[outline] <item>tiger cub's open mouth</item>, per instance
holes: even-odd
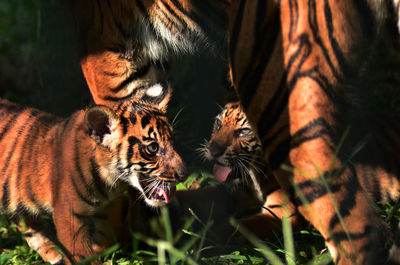
[[[147,177],[140,177],[139,182],[143,190],[143,193],[145,197],[149,200],[150,200],[157,205],[161,203],[167,203],[172,199],[175,194],[176,188],[175,184],[167,182],[154,180],[149,180],[149,178]]]

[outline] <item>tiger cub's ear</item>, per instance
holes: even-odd
[[[97,106],[89,108],[86,112],[85,117],[85,121],[90,131],[90,137],[95,140],[98,144],[109,147],[112,147],[114,137],[113,137],[117,130],[118,125],[119,121],[116,114],[108,108],[104,106]]]

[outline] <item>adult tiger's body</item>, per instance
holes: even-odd
[[[216,37],[220,31],[228,35],[230,76],[251,123],[256,130],[264,147],[265,156],[282,187],[289,188],[289,174],[279,168],[285,161],[295,168],[293,181],[310,203],[310,208],[297,198],[296,202],[300,213],[321,232],[336,263],[341,264],[378,264],[388,256],[388,246],[391,238],[385,235],[388,230],[371,205],[371,200],[378,199],[363,190],[363,184],[359,182],[353,165],[347,163],[349,156],[355,149],[354,140],[362,138],[366,132],[353,127],[337,157],[340,140],[350,123],[368,121],[381,107],[375,102],[398,94],[400,59],[398,49],[398,1],[348,0],[331,1],[297,0],[261,0],[257,1],[233,0],[208,1],[204,0],[140,0],[133,2],[107,2],[105,9],[99,1],[73,1],[78,34],[82,47],[81,62],[84,73],[96,102],[110,103],[108,99],[119,100],[130,96],[146,97],[146,88],[141,91],[140,81],[147,81],[146,86],[152,86],[159,83],[164,71],[156,71],[155,61],[166,60],[178,53],[194,50],[203,39],[219,46]],[[150,89],[154,103],[163,99],[166,90]],[[372,168],[389,168],[380,160],[367,159]],[[327,178],[332,195],[321,182],[321,174]],[[391,142],[397,148],[396,135],[387,134]],[[332,197],[336,203],[342,219],[338,217]],[[393,176],[398,176],[398,170],[394,166]],[[395,200],[398,196],[398,191],[391,195]],[[368,109],[371,105],[376,107],[372,111]]]
[[[153,104],[159,104],[164,100],[168,102],[170,92],[167,81],[171,54],[192,53],[200,46],[198,42],[207,40],[200,26],[195,23],[193,19],[187,18],[180,22],[180,12],[174,15],[174,19],[168,25],[168,16],[175,12],[169,9],[169,4],[162,1],[130,1],[124,0],[116,2],[106,1],[83,1],[63,0],[72,14],[78,39],[81,66],[89,88],[96,104],[111,106],[116,102],[134,97],[143,99]],[[213,14],[212,8],[208,8],[208,16]],[[183,29],[188,34],[178,34]]]
[[[51,239],[55,237],[37,219],[39,215],[51,215],[54,223],[58,240],[67,251],[67,263],[101,252],[112,242],[112,232],[109,227],[115,222],[114,229],[119,232],[122,220],[115,220],[123,214],[123,199],[118,198],[129,184],[135,188],[149,206],[158,207],[168,202],[175,189],[175,183],[186,175],[186,170],[181,159],[174,149],[171,140],[171,129],[165,116],[156,108],[134,101],[126,101],[116,113],[105,106],[95,106],[83,111],[79,111],[66,118],[61,118],[30,108],[26,108],[5,100],[0,100],[0,159],[1,163],[0,194],[0,210],[10,212],[13,216],[24,217],[27,224],[27,242],[47,261],[54,263],[61,263],[62,257],[56,250],[50,249],[56,245]]]

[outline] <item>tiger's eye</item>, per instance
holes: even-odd
[[[153,155],[154,155],[158,152],[159,148],[159,145],[155,142],[152,143],[146,146],[146,150],[148,154]]]
[[[216,118],[214,126],[214,130],[217,131],[222,127],[222,123],[220,119],[218,118]]]
[[[248,137],[252,136],[253,132],[252,130],[248,128],[244,128],[244,129],[237,130],[239,131],[237,132],[239,137]]]

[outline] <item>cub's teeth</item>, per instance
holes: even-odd
[[[160,188],[158,192],[158,195],[163,198],[164,198],[167,203],[168,203],[169,199],[165,190],[161,188]]]

